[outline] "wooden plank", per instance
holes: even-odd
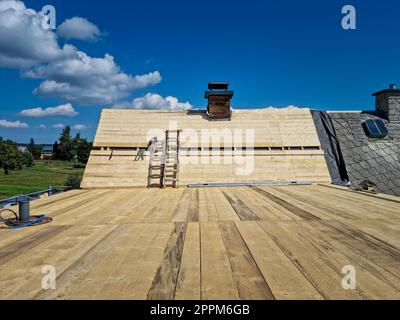
[[[162,262],[157,271],[153,280],[152,286],[149,291],[147,297],[148,300],[173,300],[175,296],[175,292],[177,284],[179,271],[181,263],[182,254],[186,231],[186,223],[176,223],[173,231],[171,234],[164,252],[164,257]]]
[[[357,288],[354,290],[347,290],[343,289],[342,284],[343,275],[341,273],[342,268],[349,264],[342,255],[340,261],[329,258],[329,251],[313,243],[306,242],[300,230],[300,222],[295,222],[281,221],[272,225],[266,221],[258,221],[260,226],[275,243],[285,254],[298,269],[302,271],[304,275],[307,279],[323,298],[328,299],[367,299],[365,293]]]
[[[181,200],[182,195],[185,189],[186,188],[178,188],[176,190],[175,188],[168,190],[169,197],[165,200],[165,204],[161,211],[159,209],[159,214],[156,218],[158,222],[168,222],[168,223],[172,222],[172,219],[175,213],[175,211]]]
[[[109,202],[113,204],[110,208],[107,203],[108,208],[102,208],[100,215],[92,215],[95,219],[88,219],[89,222],[100,224],[108,224],[112,225],[119,224],[130,224],[129,216],[132,212],[139,209],[143,199],[145,198],[146,189],[141,190],[124,190],[123,195],[120,197],[114,196],[119,199],[117,202],[113,201]],[[120,191],[115,190],[114,194],[120,193]]]
[[[259,220],[260,218],[246,206],[242,200],[238,198],[233,194],[232,195],[232,190],[224,189],[222,192],[225,197],[237,214],[240,218],[241,220],[248,221],[255,220]]]
[[[214,205],[218,214],[218,217],[219,221],[240,221],[240,219],[236,212],[232,207],[221,191],[221,188],[216,188],[212,190],[208,190],[208,195],[209,193],[210,198]]]
[[[370,261],[389,270],[400,279],[400,249],[383,240],[371,235],[356,228],[350,228],[342,223],[335,221],[322,221],[321,224],[329,228],[323,228],[328,232],[334,235],[335,239],[339,239],[344,240],[343,243],[348,249],[361,255],[367,254]],[[326,229],[331,229],[330,232]]]
[[[44,242],[51,238],[57,236],[61,232],[69,228],[71,226],[50,226],[52,227],[39,229],[34,233],[30,232],[24,237],[5,246],[2,246],[0,250],[0,266],[19,256],[40,245]]]
[[[189,208],[189,206],[191,191],[190,189],[184,189],[184,190],[171,217],[171,222],[186,222]]]
[[[118,299],[139,300],[145,300],[150,289],[156,272],[163,260],[163,253],[174,225],[172,224],[160,223],[162,224],[144,224],[143,231],[137,241],[132,241],[130,246],[117,268],[114,269],[103,287],[93,299],[114,299],[118,296]],[[127,241],[131,242],[128,237]]]
[[[278,197],[282,198],[289,202],[290,202],[299,207],[300,207],[309,212],[311,211],[314,215],[322,219],[333,219],[337,218],[350,219],[353,217],[349,212],[338,207],[334,205],[330,205],[329,201],[330,199],[325,197],[323,198],[319,195],[312,192],[311,186],[306,186],[299,188],[297,186],[293,186],[290,188],[285,187],[263,188],[264,189]]]
[[[296,267],[288,257],[264,231],[260,227],[257,222],[235,222],[236,225],[263,276],[272,292],[273,296],[277,299],[281,300],[318,299],[322,299],[321,295],[306,278],[301,270]]]
[[[201,242],[201,270],[202,280],[201,297],[205,300],[235,300],[239,298],[238,290],[232,274],[230,263],[218,224],[215,222],[200,222]]]
[[[399,270],[400,264],[399,260],[392,257],[385,252],[384,248],[376,247],[377,243],[365,243],[365,241],[336,229],[329,227],[330,222],[326,225],[325,221],[316,223],[302,223],[300,228],[303,236],[309,243],[313,243],[321,252],[324,247],[323,252],[331,264],[340,261],[345,264],[354,266],[356,271],[356,284],[357,290],[361,292],[369,299],[392,299],[396,297],[400,298],[400,281]]]
[[[114,234],[101,243],[69,270],[64,279],[61,293],[64,300],[70,297],[77,299],[145,299],[155,273],[162,260],[164,249],[171,231],[171,224],[134,224],[130,225],[119,226]]]
[[[43,197],[32,202],[31,203],[31,209],[39,209],[45,206],[46,207],[62,202],[64,202],[69,199],[76,198],[88,192],[87,190],[83,190],[75,189],[77,190],[72,190],[64,192],[47,197]]]
[[[213,196],[210,194],[210,190],[206,188],[199,188],[199,221],[219,221],[219,218],[216,206],[213,200]]]
[[[199,189],[191,189],[191,195],[189,203],[188,217],[187,220],[189,222],[198,222],[199,220]]]
[[[59,211],[51,224],[75,225],[93,225],[100,224],[99,221],[101,218],[94,214],[100,210],[104,210],[106,213],[113,210],[115,204],[120,203],[118,202],[126,196],[126,191],[122,190],[113,194],[108,193],[104,194],[100,194],[86,203],[82,204],[80,207],[74,208],[73,210]]]
[[[258,193],[264,196],[270,200],[273,201],[289,211],[303,219],[310,220],[319,220],[320,218],[305,210],[287,201],[280,197],[278,197],[265,190],[258,187],[251,187],[251,190],[253,190]]]
[[[235,188],[235,193],[245,204],[252,212],[256,213],[260,220],[297,220],[302,219],[294,214],[293,213],[274,202],[262,195],[254,191],[247,187],[241,187],[239,188]]]
[[[312,185],[312,190],[320,195],[329,199],[344,200],[336,204],[342,207],[346,202],[348,203],[350,199],[353,205],[348,209],[352,210],[356,209],[355,214],[358,214],[360,209],[367,212],[365,213],[371,213],[374,212],[376,217],[383,218],[397,218],[399,210],[399,204],[391,199],[387,199],[377,196],[363,192],[353,192],[341,189],[337,189],[324,187],[319,185]],[[374,217],[370,214],[369,217]],[[375,210],[371,210],[372,207]]]
[[[177,205],[177,202],[181,194],[182,190],[180,189],[171,189],[166,192],[162,192],[166,190],[157,190],[159,195],[154,199],[151,190],[148,190],[147,195],[151,200],[152,198],[155,205],[147,213],[142,220],[144,222],[158,222],[156,223],[169,222],[171,221],[171,217]]]
[[[98,226],[74,226],[59,233],[57,237],[52,237],[51,240],[43,243],[39,246],[33,248],[1,266],[9,272],[0,274],[0,295],[1,299],[32,299],[42,290],[41,283],[43,276],[42,271],[42,267],[46,265],[50,265],[54,267],[57,274],[62,274],[71,265],[81,257],[101,239],[109,233],[113,231],[114,228]]]
[[[48,213],[49,216],[55,219],[58,216],[67,214],[73,212],[84,210],[85,207],[91,207],[92,204],[96,202],[108,193],[104,191],[92,191],[82,196],[77,199],[71,200],[71,202],[65,203],[60,203],[57,207],[53,208],[47,209],[45,213]]]
[[[176,287],[175,298],[177,300],[201,300],[201,272],[200,267],[201,263],[200,254],[200,227],[199,223],[188,223],[186,233],[179,274]]]
[[[154,213],[162,209],[168,199],[168,193],[163,192],[159,189],[152,189],[145,193],[144,199],[141,203],[137,210],[132,211],[125,221],[127,224],[129,219],[130,223],[135,223],[139,222],[144,223],[152,221],[152,216],[153,218]]]
[[[337,190],[345,191],[349,192],[356,193],[359,195],[361,194],[365,196],[369,196],[374,198],[375,199],[379,199],[391,201],[391,202],[400,203],[400,198],[397,196],[380,193],[364,192],[365,191],[362,192],[350,189],[349,187],[345,187],[331,184],[320,183],[316,184],[319,186],[336,189]],[[386,201],[384,202],[387,203]]]
[[[225,244],[233,275],[238,290],[239,298],[245,300],[274,300],[274,297],[270,289],[264,279],[253,258],[236,227],[234,222],[220,222],[219,224],[223,240]]]
[[[62,272],[57,273],[56,284],[56,290],[41,290],[34,295],[34,299],[39,300],[70,299],[76,299],[75,291],[82,293],[80,286],[79,288],[80,283],[84,283],[88,276],[90,268],[99,264],[110,251],[112,251],[115,243],[114,241],[123,234],[124,228],[114,226],[105,234],[102,237],[98,238],[96,243],[86,252],[76,260]],[[89,291],[90,290],[96,291],[98,290],[92,286],[84,286],[85,290]],[[94,293],[84,295],[85,298],[89,299]],[[79,286],[78,290],[75,289]]]
[[[357,229],[368,234],[373,237],[381,239],[383,241],[388,243],[396,248],[400,248],[400,238],[399,234],[400,226],[400,216],[399,219],[358,219],[346,220],[346,224],[349,228],[353,229]]]

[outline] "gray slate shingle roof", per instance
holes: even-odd
[[[363,112],[356,113],[337,112],[329,114],[332,119],[341,148],[350,180],[356,186],[364,180],[368,179],[376,184],[376,191],[387,194],[400,196],[400,123],[390,123],[385,120],[386,125],[389,130],[389,137],[384,139],[371,139],[367,137],[362,126],[362,122],[369,118],[378,118],[375,115]]]

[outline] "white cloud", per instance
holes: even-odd
[[[0,66],[21,69],[26,77],[44,80],[33,92],[43,97],[60,99],[67,102],[85,105],[105,105],[114,103],[130,96],[134,90],[157,84],[162,80],[158,71],[136,76],[124,73],[114,61],[113,55],[108,54],[100,58],[91,57],[68,43],[61,48],[58,42],[57,35],[54,31],[42,28],[43,14],[32,9],[28,9],[23,2],[14,0],[0,0]],[[88,27],[91,23],[82,18],[78,19],[69,19],[67,26],[85,25],[84,39],[88,37]],[[91,25],[92,35],[98,34]]]
[[[65,125],[61,123],[58,123],[51,126],[54,128],[57,129],[64,129],[66,126]]]
[[[46,129],[46,126],[43,124],[41,124],[35,127],[38,129]]]
[[[77,124],[72,126],[71,125],[71,129],[80,131],[83,130],[89,129],[90,127],[86,125],[81,124]],[[67,126],[66,125],[62,123],[52,124],[52,128],[59,129],[63,129]]]
[[[27,77],[39,79],[45,79],[38,88],[35,89],[34,93],[43,97],[58,98],[83,105],[110,104],[121,99],[125,98],[131,94],[133,90],[138,89],[157,84],[161,81],[161,74],[157,71],[142,75],[138,75],[134,77],[121,71],[119,66],[115,62],[113,56],[106,54],[104,58],[92,58],[85,53],[78,51],[76,56],[72,58],[63,60],[37,67],[25,73]]]
[[[45,30],[42,25],[43,14],[32,9],[28,9],[23,2],[12,0],[2,0],[0,3],[0,66],[15,68],[25,68],[42,63],[52,61],[70,56],[74,54],[76,50],[72,45],[66,45],[61,49],[57,41],[57,36],[51,29]]]
[[[29,128],[29,125],[25,123],[18,121],[13,122],[5,120],[0,120],[0,128],[5,128],[12,129],[10,128],[19,129],[24,129]]]
[[[94,24],[86,19],[81,17],[75,17],[65,20],[57,29],[57,33],[62,37],[68,40],[71,39],[75,39],[85,41],[91,41],[93,42],[98,40],[101,35],[99,28]]]
[[[80,124],[76,124],[78,125],[74,125],[72,128],[72,129],[77,130],[85,130],[89,128],[88,126]]]
[[[69,103],[65,104],[54,107],[50,107],[45,109],[43,109],[39,107],[37,108],[27,109],[20,112],[19,115],[25,117],[39,118],[46,117],[52,117],[61,116],[72,117],[78,115],[79,113],[74,110],[73,106]]]
[[[187,110],[192,109],[193,106],[188,102],[180,102],[176,97],[170,96],[164,98],[157,94],[152,93],[148,93],[143,97],[136,98],[130,102],[124,102],[115,104],[113,108],[126,109],[156,109],[179,110]]]
[[[264,109],[276,110],[289,109],[297,109],[302,108],[294,105],[287,105],[289,106],[279,107],[273,106],[265,107]]]

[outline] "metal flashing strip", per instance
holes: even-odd
[[[228,187],[249,186],[272,186],[277,185],[275,186],[297,185],[310,185],[314,183],[310,181],[255,181],[253,182],[218,182],[202,183],[198,183],[188,184],[187,187],[190,188],[194,188],[217,187]]]

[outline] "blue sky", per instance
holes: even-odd
[[[76,16],[84,18],[99,27],[101,34],[99,41],[67,40],[59,36],[56,40],[61,48],[66,42],[93,58],[104,58],[105,54],[111,54],[121,73],[134,77],[159,72],[162,78],[142,88],[132,85],[133,89],[118,93],[112,101],[87,104],[79,96],[71,99],[63,95],[32,94],[48,76],[27,77],[26,72],[37,66],[22,67],[10,66],[5,63],[0,67],[0,120],[26,123],[30,128],[0,128],[0,136],[26,143],[31,136],[41,143],[53,143],[61,130],[51,127],[56,124],[84,125],[88,128],[80,131],[84,137],[93,138],[102,107],[128,103],[149,93],[157,94],[164,98],[169,96],[176,97],[180,103],[189,103],[195,108],[205,108],[204,92],[208,81],[229,80],[235,95],[232,103],[235,108],[250,108],[295,105],[329,110],[374,109],[374,100],[371,94],[385,88],[391,83],[399,83],[400,21],[398,17],[400,3],[394,0],[372,1],[320,1],[313,0],[293,1],[217,1],[128,1],[116,0],[112,2],[84,0],[54,1],[37,1],[24,1],[26,7],[40,11],[44,4],[51,4],[57,9],[57,26],[66,20]],[[63,116],[32,118],[18,115],[23,109],[55,107],[69,102],[79,115],[72,117]],[[357,14],[357,30],[343,30],[341,26],[342,15],[341,10],[346,3],[355,6]],[[8,47],[0,41],[0,55]],[[47,129],[39,129],[38,125],[44,125]]]

